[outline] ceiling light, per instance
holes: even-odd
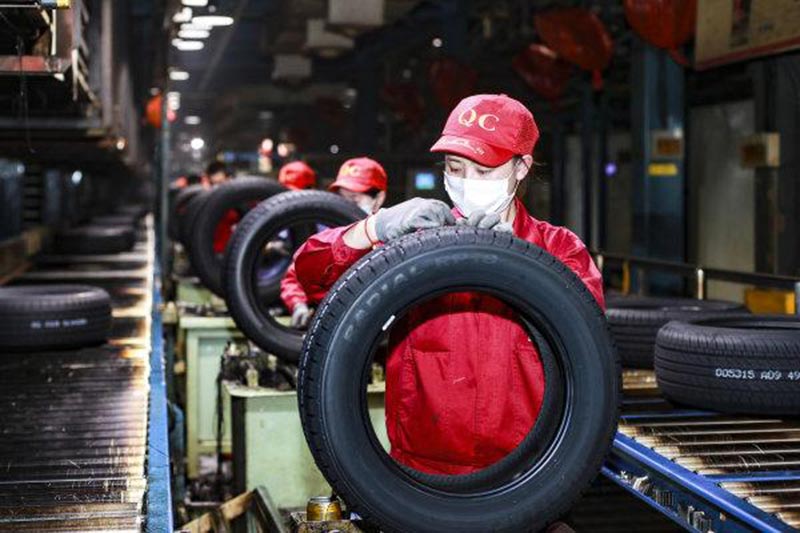
[[[233,24],[234,20],[232,17],[215,15],[206,15],[202,16],[198,16],[193,18],[193,23],[209,26],[229,26]]]
[[[436,48],[441,48],[443,44],[443,42],[441,38],[437,37],[432,40],[432,46]]]
[[[207,6],[208,2],[208,0],[182,0],[182,4],[186,6],[199,7],[203,7]]]
[[[179,11],[173,16],[172,21],[176,23],[183,23],[190,22],[192,18],[193,13],[191,8],[185,7]]]
[[[205,146],[205,142],[202,138],[198,137],[196,137],[192,139],[191,138],[190,145],[193,150],[200,150]]]
[[[120,137],[117,141],[116,143],[116,147],[118,151],[124,151],[127,145],[127,141],[124,137]]]
[[[190,76],[188,72],[179,70],[171,70],[169,73],[170,80],[175,81],[184,81],[188,80]]]
[[[185,117],[185,123],[188,125],[198,125],[202,122],[199,116],[190,115]]]
[[[74,171],[71,176],[71,180],[74,185],[79,185],[83,178],[83,175],[81,171]]]
[[[332,144],[329,149],[331,154],[335,154],[334,155],[339,153],[339,146],[335,144]]]
[[[197,23],[193,21],[192,21],[181,24],[180,29],[183,30],[187,30],[196,31],[200,30],[204,31],[208,31],[212,29],[212,27],[208,25],[202,24]]]
[[[172,40],[172,45],[179,50],[184,51],[195,51],[200,50],[204,48],[204,44],[202,41],[190,40],[185,40],[176,38]]]
[[[209,37],[210,33],[208,30],[202,29],[181,29],[178,33],[178,37],[182,39],[204,39]]]

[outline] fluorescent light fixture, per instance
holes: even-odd
[[[175,81],[184,81],[188,80],[190,76],[188,72],[179,70],[171,70],[169,73],[170,80]]]
[[[177,38],[172,40],[172,45],[179,50],[184,51],[195,51],[200,50],[204,48],[204,44],[202,41],[190,40],[185,40]]]
[[[180,29],[185,30],[198,31],[196,30],[211,31],[212,27],[204,24],[200,24],[193,21],[190,21],[185,23],[181,24]]]
[[[173,16],[172,21],[176,23],[186,23],[191,21],[193,13],[191,8],[185,7],[179,11]]]
[[[188,125],[198,125],[202,122],[199,116],[190,115],[185,117],[185,123]]]
[[[202,16],[197,16],[192,19],[193,23],[202,25],[215,27],[216,26],[229,26],[233,24],[234,20],[233,18],[228,16],[210,15],[204,15]]]
[[[208,2],[208,0],[182,0],[182,4],[186,6],[199,7],[203,7],[207,6]]]
[[[192,139],[191,138],[190,144],[191,148],[198,151],[202,149],[205,145],[205,141],[201,138],[200,137],[196,137]]]
[[[208,30],[202,29],[181,29],[178,33],[178,37],[182,39],[205,39],[209,37],[210,33]]]

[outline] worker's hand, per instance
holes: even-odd
[[[291,327],[298,329],[307,329],[314,312],[314,310],[304,303],[300,302],[295,305],[291,319]]]
[[[470,216],[459,219],[456,223],[457,225],[473,227],[481,229],[490,229],[501,232],[511,233],[513,229],[510,223],[502,223],[499,214],[495,213],[486,214],[483,210],[475,210]]]
[[[448,205],[439,200],[418,198],[414,198],[389,208],[381,209],[375,216],[376,237],[383,242],[388,242],[406,234],[412,233],[422,229],[428,229],[455,224],[455,219]]]

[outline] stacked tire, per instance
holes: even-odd
[[[676,403],[723,412],[769,415],[800,415],[800,318],[793,316],[767,315],[734,315],[729,316],[670,322],[658,332],[655,353],[655,371],[659,386],[666,397]]]
[[[739,304],[725,301],[679,298],[628,297],[614,297],[608,299],[606,315],[611,331],[614,337],[623,367],[653,369],[653,357],[657,335],[662,326],[673,320],[688,320],[699,317],[722,316],[732,313],[743,313],[747,311]]]

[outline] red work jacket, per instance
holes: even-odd
[[[386,424],[393,458],[413,468],[433,474],[464,474],[489,466],[511,452],[528,433],[538,415],[544,392],[543,370],[537,350],[509,307],[489,295],[474,293],[451,293],[416,306],[391,329],[386,369]],[[350,248],[343,241],[343,235],[351,226],[326,230],[311,237],[295,254],[294,274],[311,304],[318,303],[341,274],[369,251]],[[538,245],[562,261],[580,277],[603,308],[604,302],[601,276],[581,240],[567,229],[534,219],[517,199],[513,229],[515,236]]]
[[[220,221],[215,229],[213,244],[214,254],[220,254],[224,253],[228,242],[230,239],[236,226],[240,220],[240,216],[236,210],[232,209],[226,212],[224,216]]]

